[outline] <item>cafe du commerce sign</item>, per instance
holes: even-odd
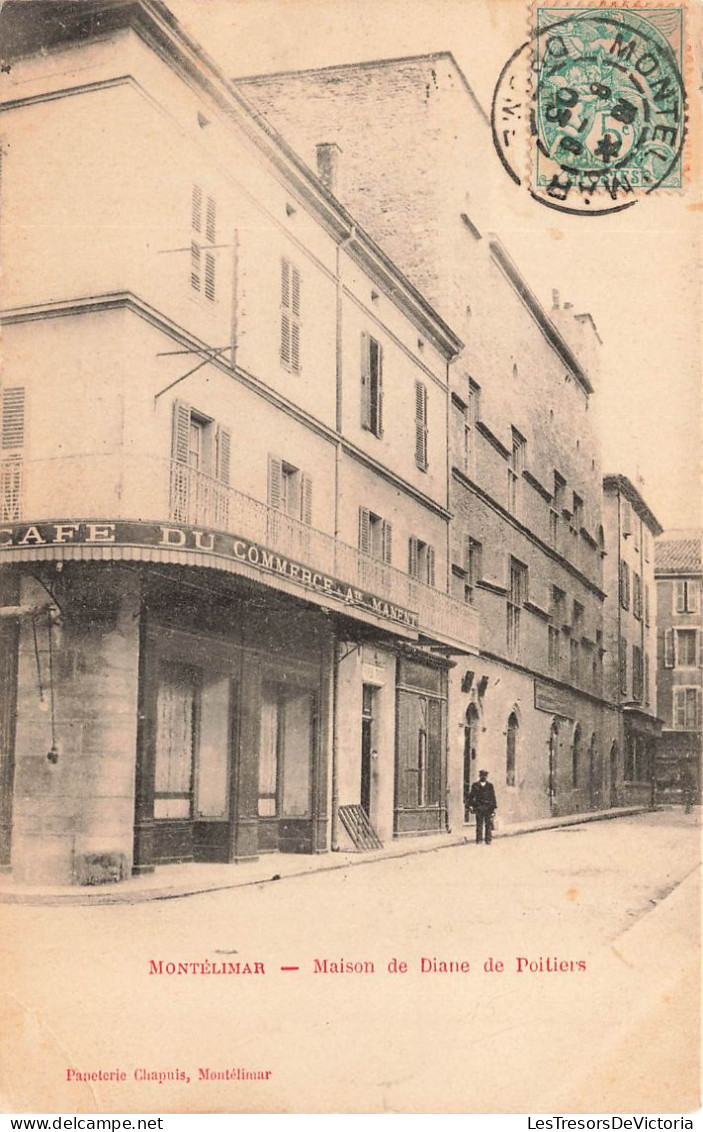
[[[55,557],[71,558],[71,547],[107,548],[112,547],[150,548],[149,560],[173,561],[174,554],[185,554],[195,562],[200,558],[217,559],[224,568],[236,571],[236,562],[265,574],[272,575],[347,606],[357,607],[375,616],[412,630],[419,629],[418,614],[325,573],[281,555],[251,540],[235,535],[176,524],[167,526],[136,521],[80,521],[0,525],[0,560],[4,552],[12,551],[11,558],[16,561],[25,558],[53,558],[52,549],[57,551]],[[99,551],[89,557],[101,557]],[[119,557],[108,552],[105,557]]]

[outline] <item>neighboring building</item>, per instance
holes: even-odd
[[[452,529],[451,562],[453,592],[481,615],[481,656],[454,669],[459,710],[449,721],[452,824],[465,821],[462,802],[468,783],[484,765],[497,786],[501,811],[509,817],[536,817],[619,804],[623,774],[621,714],[603,687],[603,562],[605,546],[601,515],[601,472],[599,446],[591,404],[600,342],[592,319],[555,300],[552,312],[545,311],[497,237],[491,234],[495,161],[488,122],[450,53],[235,80],[240,88],[308,161],[325,158],[334,146],[335,168],[325,161],[319,167],[331,187],[456,330],[467,346],[452,367],[451,488]]]
[[[657,596],[654,581],[654,540],[663,530],[633,482],[623,475],[605,475],[603,484],[606,555],[605,588],[607,592],[605,626],[606,683],[610,694],[621,706],[624,724],[624,765],[623,769],[625,800],[633,804],[653,802],[655,753],[661,725],[657,709]]]
[[[322,852],[345,843],[340,811],[357,841],[448,829],[447,731],[455,748],[461,708],[449,699],[450,658],[478,652],[478,616],[472,603],[449,593],[455,561],[447,471],[450,363],[462,347],[459,336],[282,140],[249,107],[156,0],[2,5],[3,41],[15,45],[1,79],[3,342],[0,586],[3,681],[0,699],[0,863],[26,883],[91,883],[172,862],[245,860],[267,851]]]
[[[672,530],[664,532],[655,544],[655,573],[658,609],[657,662],[658,711],[662,721],[662,732],[657,746],[656,769],[658,797],[681,800],[681,790],[690,782],[699,800],[701,792],[701,757],[703,738],[703,537],[700,530]]]

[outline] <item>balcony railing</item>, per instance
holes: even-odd
[[[421,633],[429,637],[474,648],[478,648],[478,620],[476,611],[446,593],[424,584],[405,573],[286,514],[237,491],[203,473],[172,460],[170,472],[170,499],[169,518],[176,522],[223,530],[264,545],[278,554],[303,563],[396,605],[417,613]]]

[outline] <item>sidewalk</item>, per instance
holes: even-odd
[[[163,900],[268,883],[312,873],[332,871],[394,858],[400,858],[473,843],[474,831],[473,826],[449,834],[428,835],[391,842],[382,849],[369,852],[331,852],[313,855],[285,854],[267,854],[255,861],[223,864],[193,863],[159,866],[154,873],[133,877],[116,885],[86,886],[21,886],[14,883],[11,874],[0,874],[0,903],[34,905],[99,905]],[[496,832],[496,839],[596,821],[612,819],[648,812],[648,808],[640,806],[605,810],[513,823]]]

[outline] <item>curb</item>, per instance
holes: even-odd
[[[380,853],[374,856],[363,854],[345,854],[345,860],[284,874],[203,885],[193,881],[166,888],[101,890],[62,892],[15,892],[0,889],[0,904],[35,906],[47,905],[62,906],[99,906],[142,903],[159,900],[168,900],[203,895],[241,888],[259,886],[365,865],[370,865],[474,844],[473,838],[464,834],[447,841],[429,846],[416,845],[404,851]],[[595,822],[633,816],[651,811],[649,807],[638,806],[569,815],[523,823],[515,823],[496,833],[495,840]]]

